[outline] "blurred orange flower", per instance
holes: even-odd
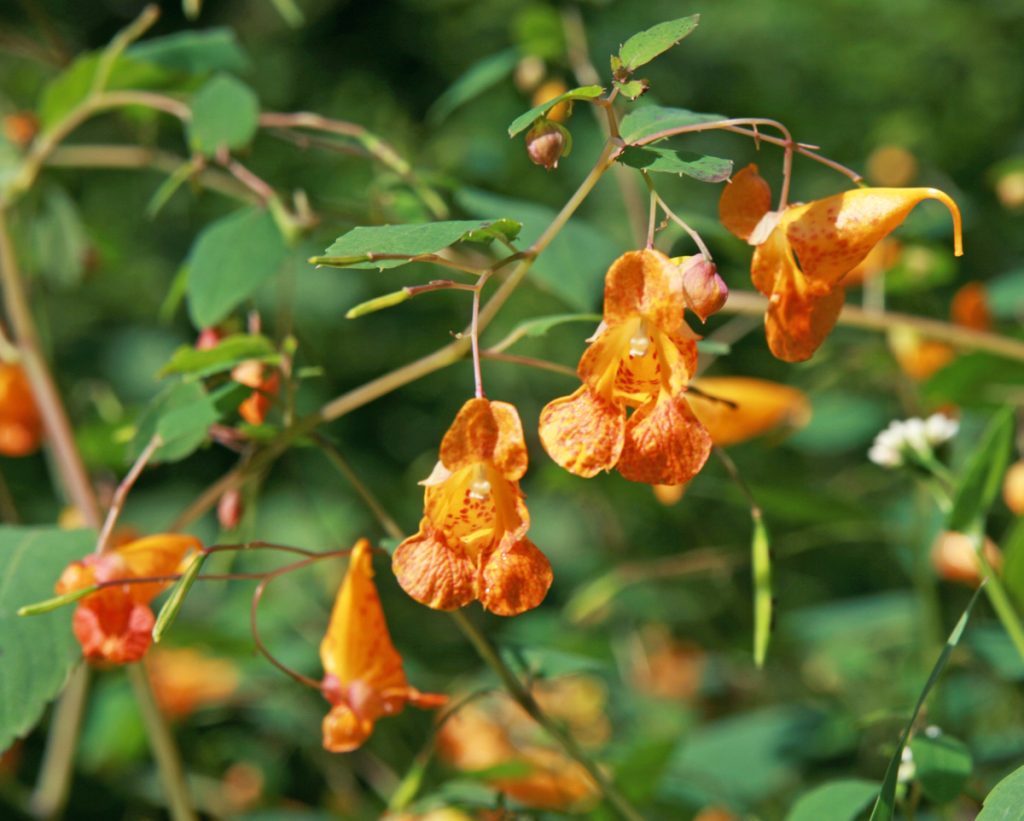
[[[238,410],[242,418],[251,425],[259,425],[263,423],[280,389],[280,373],[275,369],[269,368],[257,360],[248,360],[237,365],[232,371],[232,378],[241,384],[253,389],[253,393],[239,404]]]
[[[422,482],[425,487],[424,515],[418,533],[402,542],[393,556],[393,569],[402,588],[414,599],[434,609],[453,610],[479,598],[485,609],[503,616],[515,615],[540,605],[552,582],[552,570],[546,557],[526,536],[531,520],[518,482],[527,470],[528,457],[519,416],[514,405],[477,398],[466,401],[441,442],[440,459],[430,477]]]
[[[572,395],[555,399],[543,409],[540,419],[540,438],[551,458],[568,471],[585,478],[616,467],[626,479],[653,484],[684,484],[703,467],[710,452],[711,438],[687,404],[686,387],[697,365],[697,336],[682,319],[687,300],[682,283],[682,270],[663,254],[654,250],[628,252],[613,263],[606,276],[603,321],[577,366],[583,385]],[[634,409],[627,419],[627,409]]]
[[[687,395],[693,412],[708,431],[714,444],[725,447],[756,437],[777,429],[796,429],[810,422],[811,407],[806,395],[798,389],[782,384],[756,378],[723,376],[702,378],[692,384],[696,390]]]
[[[227,660],[211,657],[191,648],[159,648],[150,653],[147,660],[147,669],[157,701],[164,712],[174,717],[185,717],[200,707],[223,702],[236,691],[240,678],[236,666]]]
[[[933,544],[930,557],[933,567],[940,578],[974,587],[978,586],[982,579],[982,572],[973,539],[964,533],[952,531],[942,531]],[[1002,568],[1003,559],[1002,554],[997,545],[986,536],[983,545],[984,556],[989,565],[998,572]]]
[[[56,592],[61,595],[102,583],[125,581],[124,585],[113,584],[90,594],[79,602],[72,623],[73,629],[87,659],[100,660],[121,664],[140,660],[152,641],[151,633],[155,618],[149,604],[170,582],[138,582],[134,580],[173,575],[179,572],[187,553],[203,549],[201,543],[195,537],[178,534],[158,534],[123,544],[108,552],[92,554],[67,566],[56,585]]]
[[[884,238],[902,223],[912,209],[925,199],[937,199],[949,209],[954,221],[954,254],[962,255],[960,210],[949,196],[935,188],[861,188],[801,205],[790,205],[780,212],[771,211],[771,191],[753,163],[740,171],[724,189],[719,206],[721,222],[729,230],[755,247],[751,269],[753,284],[769,298],[766,325],[768,345],[775,357],[792,362],[809,359],[834,327],[844,300],[845,277]]]
[[[11,363],[0,363],[0,455],[15,457],[25,456],[38,449],[43,435],[43,424],[27,378],[19,365]]]
[[[325,674],[320,690],[333,707],[323,720],[323,746],[331,752],[349,752],[361,746],[370,736],[379,717],[399,714],[407,703],[424,708],[435,708],[447,703],[444,695],[421,693],[408,684],[400,657],[392,642],[373,577],[372,550],[368,541],[362,538],[353,549],[346,575],[337,595],[327,631],[320,645],[320,654]]]

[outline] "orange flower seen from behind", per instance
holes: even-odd
[[[779,383],[748,377],[721,376],[717,377],[704,377],[694,382],[688,398],[694,413],[707,430],[715,445],[726,447],[780,429],[796,429],[810,422],[811,407],[806,395],[798,389]]]
[[[105,584],[124,580],[124,584],[112,584],[90,594],[80,601],[73,617],[73,630],[82,647],[84,656],[90,660],[102,660],[119,664],[133,662],[142,658],[152,641],[151,632],[156,618],[148,605],[170,582],[139,582],[135,580],[173,575],[181,571],[184,558],[192,551],[203,549],[201,543],[195,537],[178,534],[158,534],[129,542],[103,553],[90,555],[69,565],[56,584],[56,592],[61,595],[83,589],[99,583]]]
[[[401,586],[414,599],[434,609],[453,610],[478,599],[486,609],[499,615],[515,615],[540,605],[552,582],[550,562],[526,536],[531,521],[518,480],[526,473],[528,457],[518,412],[511,404],[478,398],[466,402],[442,440],[439,462],[425,484],[425,509],[418,533],[402,542],[393,556],[393,569]]]
[[[25,456],[38,449],[43,436],[43,424],[27,378],[22,368],[18,365],[10,363],[0,363],[0,455],[15,457]]]
[[[543,409],[540,419],[540,438],[547,452],[560,466],[584,478],[616,467],[626,479],[653,484],[681,484],[692,478],[703,466],[710,452],[711,439],[687,403],[686,387],[697,365],[697,336],[682,319],[687,300],[682,283],[682,270],[663,254],[654,250],[628,252],[613,263],[606,276],[603,321],[577,366],[583,385],[573,394],[553,400]]]
[[[162,710],[170,716],[181,717],[187,716],[202,706],[223,703],[237,690],[240,680],[238,668],[227,659],[212,657],[192,648],[155,648],[147,659],[147,669],[156,699]]]
[[[392,643],[373,576],[372,549],[368,541],[362,538],[354,547],[346,575],[336,598],[328,628],[319,648],[325,674],[320,690],[333,707],[323,720],[323,746],[331,752],[349,752],[361,746],[370,736],[377,720],[381,717],[400,713],[407,703],[426,708],[441,707],[447,700],[446,696],[421,693],[408,684],[399,654]]]
[[[948,195],[935,188],[862,188],[772,212],[770,187],[752,163],[737,174],[722,192],[719,207],[721,221],[733,234],[755,246],[751,269],[753,284],[770,299],[765,322],[769,347],[776,357],[792,362],[809,359],[834,327],[844,300],[844,278],[883,239],[899,226],[917,204],[927,199],[937,199],[949,209],[954,221],[955,255],[962,255],[960,210]]]

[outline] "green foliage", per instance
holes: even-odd
[[[509,76],[520,58],[519,53],[513,48],[485,57],[467,69],[432,105],[427,116],[430,121],[436,124],[442,121],[458,108],[488,91]]]
[[[593,85],[571,89],[550,100],[536,106],[519,116],[509,125],[508,130],[509,137],[514,137],[529,127],[538,119],[546,115],[557,105],[563,102],[576,100],[595,99],[604,93],[604,87]]]
[[[259,101],[252,89],[238,79],[226,74],[219,74],[211,79],[194,94],[190,102],[189,143],[192,149],[207,156],[213,156],[221,149],[233,150],[243,148],[250,143],[258,128]]]
[[[126,51],[126,55],[134,60],[153,64],[169,70],[193,74],[203,74],[220,71],[240,73],[250,69],[251,61],[230,28],[217,27],[200,30],[184,31],[134,44]]]
[[[999,491],[1009,460],[1013,434],[1013,411],[1008,406],[993,416],[983,438],[973,453],[957,489],[952,510],[949,515],[947,523],[948,529],[966,533],[973,533],[982,530],[986,516]]]
[[[620,134],[628,145],[647,141],[654,136],[668,130],[698,125],[717,120],[724,119],[721,115],[700,113],[678,108],[671,108],[649,105],[631,111],[623,117],[620,123]]]
[[[786,817],[786,821],[820,821],[827,818],[831,821],[856,821],[878,791],[878,783],[857,779],[848,779],[829,782],[813,789],[799,798]]]
[[[220,415],[213,401],[200,384],[193,382],[183,382],[168,387],[160,393],[139,420],[130,450],[135,458],[142,452],[154,435],[159,435],[162,443],[154,452],[151,462],[174,462],[186,458],[205,442],[209,425],[217,421]]]
[[[677,44],[697,27],[701,15],[692,15],[686,17],[662,23],[632,36],[621,46],[618,55],[618,63],[613,57],[612,64],[612,71],[620,69],[630,73],[654,59]]]
[[[963,742],[944,734],[933,737],[927,733],[918,735],[911,741],[910,746],[915,767],[915,777],[920,783],[924,794],[932,801],[939,803],[949,802],[959,796],[971,774],[973,765],[971,754]]]
[[[160,372],[159,376],[182,375],[188,381],[204,378],[231,369],[238,364],[248,360],[255,360],[272,363],[277,361],[281,358],[270,340],[260,334],[233,334],[218,341],[214,347],[200,350],[193,346],[183,346],[178,349]]]
[[[287,248],[273,218],[267,210],[246,207],[208,225],[196,238],[187,262],[188,276],[186,292],[189,314],[197,328],[212,327],[256,291],[259,286],[278,271],[285,259]]]
[[[409,225],[394,225],[357,227],[335,240],[322,255],[309,259],[312,264],[343,268],[378,269],[397,267],[408,263],[410,259],[375,259],[379,255],[395,255],[401,257],[412,257],[435,253],[463,241],[486,242],[500,237],[508,241],[514,240],[520,232],[520,223],[509,219],[491,219],[484,221],[462,220]]]
[[[715,183],[727,180],[731,174],[733,166],[732,161],[710,156],[659,148],[633,147],[626,149],[618,159],[625,164],[649,172],[669,173],[692,178],[704,182]]]
[[[1008,775],[996,785],[985,799],[982,810],[977,817],[977,821],[1013,821],[1020,818],[1020,811],[1024,803],[1024,767],[1020,767]]]
[[[70,629],[71,611],[67,609],[37,615],[18,617],[17,609],[51,596],[55,582],[67,564],[89,552],[95,543],[95,534],[91,531],[64,531],[51,527],[18,527],[0,526],[0,652],[4,661],[0,666],[0,749],[7,749],[14,740],[29,731],[40,718],[48,702],[57,696],[81,653]]]

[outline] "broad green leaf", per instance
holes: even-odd
[[[914,708],[903,731],[887,768],[880,792],[872,810],[870,821],[891,821],[894,816],[895,800],[898,772],[902,759],[902,752],[907,743],[908,737],[931,690],[942,673],[951,654],[961,639],[973,608],[979,597],[982,588],[978,588],[971,598],[950,635],[918,697]]]
[[[604,87],[593,85],[572,89],[548,101],[536,106],[519,116],[509,125],[508,130],[509,137],[513,137],[528,128],[539,118],[546,115],[550,110],[561,102],[585,99],[594,99],[601,96],[604,92]]]
[[[752,563],[754,611],[754,663],[760,668],[764,664],[771,635],[773,614],[773,605],[771,579],[771,555],[769,535],[762,519],[759,515],[754,520],[751,551]]]
[[[1007,406],[993,416],[984,436],[971,457],[957,489],[953,507],[948,519],[947,528],[959,532],[969,533],[982,527],[985,518],[1000,489],[1003,476],[1009,463],[1013,433],[1013,407]]]
[[[665,131],[727,119],[721,115],[694,112],[685,109],[667,108],[650,105],[632,111],[623,118],[620,124],[620,134],[627,144],[639,143]]]
[[[512,72],[521,57],[517,49],[509,49],[488,56],[473,64],[453,83],[444,92],[434,103],[428,111],[427,116],[428,121],[436,124],[444,120],[454,111],[466,103],[479,96],[504,79]]]
[[[163,443],[152,456],[151,462],[173,462],[186,458],[206,440],[209,425],[217,421],[219,416],[212,399],[198,382],[185,382],[171,386],[159,394],[139,420],[130,448],[131,458],[137,458],[154,434],[160,433]]]
[[[258,127],[259,103],[257,96],[246,84],[229,75],[221,74],[215,76],[199,89],[192,98],[190,104],[192,115],[188,129],[191,149],[211,157],[222,147],[232,150],[245,147],[252,139]]]
[[[732,161],[711,156],[660,148],[638,147],[629,147],[617,159],[627,165],[650,172],[669,173],[688,176],[703,182],[715,183],[727,180],[732,173],[733,165]]]
[[[46,132],[58,123],[73,109],[86,99],[92,88],[101,57],[100,53],[88,53],[78,58],[60,74],[48,83],[42,93],[39,112],[41,131]],[[111,90],[159,88],[167,83],[169,76],[166,70],[151,63],[141,62],[123,55],[114,62],[105,87]]]
[[[916,736],[910,744],[915,766],[915,777],[920,783],[925,795],[933,802],[942,803],[951,801],[960,795],[972,771],[973,764],[970,752],[962,742],[948,735],[940,735],[933,738],[925,734]]]
[[[1024,805],[1024,767],[1020,767],[1001,780],[985,798],[982,809],[974,821],[1021,821],[1021,809]]]
[[[538,317],[523,321],[512,330],[506,338],[506,347],[510,347],[516,341],[524,337],[540,337],[556,326],[573,322],[585,322],[591,324],[600,323],[602,318],[600,314],[586,313],[573,313]]]
[[[230,369],[241,362],[254,359],[267,362],[276,362],[279,358],[278,353],[269,339],[261,335],[234,334],[219,341],[216,346],[202,350],[189,346],[181,346],[159,373],[161,377],[180,374],[192,379],[201,378]]]
[[[186,291],[190,316],[198,329],[213,326],[256,291],[263,282],[275,274],[286,257],[287,249],[273,218],[267,211],[257,208],[245,208],[206,226],[196,239],[187,262],[189,270]]]
[[[928,402],[935,405],[953,403],[964,406],[999,408],[1005,403],[1006,396],[1020,390],[1024,382],[1024,371],[1019,362],[987,353],[977,352],[958,356],[949,364],[933,375],[922,387]]]
[[[662,23],[630,37],[620,48],[618,57],[624,70],[631,72],[646,64],[678,43],[695,29],[701,16],[696,14],[690,16]]]
[[[84,273],[90,241],[74,201],[62,187],[48,184],[42,191],[38,210],[33,216],[30,225],[32,268],[50,283],[63,288],[78,285]]]
[[[154,64],[166,69],[191,74],[202,74],[215,71],[242,72],[250,68],[250,59],[238,42],[233,31],[228,28],[218,27],[199,31],[184,31],[134,44],[127,50],[126,55],[138,61]]]
[[[58,695],[73,667],[81,655],[71,629],[72,610],[68,608],[39,615],[20,617],[16,615],[19,608],[53,596],[55,583],[66,565],[88,553],[95,545],[96,533],[85,530],[67,531],[52,527],[5,527],[0,527],[0,681],[0,750],[6,750],[14,740],[29,731],[40,718],[48,702]]]
[[[826,783],[802,795],[793,806],[786,817],[786,821],[821,821],[826,818],[830,821],[855,821],[877,793],[879,786],[876,782],[857,779],[846,779]]]
[[[536,283],[561,299],[570,307],[581,312],[594,310],[599,301],[603,288],[604,275],[611,262],[625,250],[603,232],[581,218],[574,217],[535,261],[530,270],[530,276]],[[509,198],[476,189],[463,188],[456,193],[456,203],[470,214],[505,213],[522,223],[521,244],[526,247],[536,240],[555,216],[555,211],[542,205]]]
[[[309,259],[313,264],[344,268],[377,269],[397,267],[408,263],[409,259],[374,259],[380,255],[393,255],[411,257],[435,253],[462,241],[487,241],[502,236],[510,241],[517,236],[521,226],[517,221],[503,219],[446,221],[420,224],[371,226],[358,227],[339,237],[322,255]]]
[[[625,82],[614,81],[614,85],[618,88],[621,94],[631,100],[636,100],[648,90],[649,86],[647,80],[638,79]]]

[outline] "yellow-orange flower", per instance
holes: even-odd
[[[613,263],[606,276],[603,322],[577,366],[583,385],[572,395],[555,399],[543,409],[540,419],[540,438],[547,452],[562,467],[579,476],[589,477],[616,467],[626,479],[653,484],[684,484],[702,468],[710,452],[711,439],[686,402],[686,388],[697,364],[697,336],[682,319],[686,300],[679,267],[657,250],[627,252]]]
[[[694,413],[707,430],[714,444],[724,447],[730,446],[781,428],[792,429],[806,425],[811,415],[811,406],[805,394],[798,389],[779,383],[748,377],[721,376],[717,377],[704,377],[694,382],[688,398]]]
[[[946,193],[934,188],[860,188],[801,205],[790,205],[780,212],[771,212],[771,193],[766,181],[759,174],[753,163],[740,171],[724,189],[719,206],[721,222],[735,235],[755,246],[751,269],[753,284],[769,298],[766,325],[768,345],[775,356],[786,361],[801,361],[810,358],[834,326],[844,301],[844,277],[884,238],[899,226],[916,205],[926,199],[938,199],[950,210],[954,223],[956,256],[961,255],[961,222],[958,207]]]
[[[248,360],[236,366],[232,372],[232,378],[237,382],[253,389],[253,393],[239,404],[238,410],[241,417],[248,423],[254,425],[262,424],[280,389],[280,376],[278,371],[269,368],[257,360]]]
[[[176,717],[185,717],[204,705],[222,703],[236,691],[240,678],[238,668],[226,659],[211,657],[191,648],[165,648],[154,650],[147,658],[147,669],[157,702],[166,714]]]
[[[425,509],[418,533],[402,542],[393,556],[393,569],[400,584],[411,597],[433,609],[454,610],[478,599],[487,610],[500,615],[516,615],[539,605],[553,582],[549,561],[526,536],[531,520],[518,482],[527,470],[528,457],[519,416],[513,405],[476,398],[466,402],[442,440],[439,462],[425,484]]]
[[[10,363],[0,363],[0,455],[16,457],[28,455],[38,449],[43,435],[43,424],[28,381],[21,366]]]
[[[322,724],[324,748],[333,752],[348,752],[361,746],[370,736],[377,720],[383,716],[399,714],[407,703],[426,708],[441,707],[448,699],[442,695],[420,693],[408,683],[399,654],[392,643],[373,576],[372,549],[368,541],[362,538],[354,547],[346,575],[337,595],[328,628],[319,648],[325,675],[320,689],[332,706]]]
[[[124,584],[112,584],[90,594],[80,601],[71,625],[87,659],[107,661],[120,664],[136,661],[142,657],[151,643],[151,633],[155,618],[148,604],[167,586],[169,582],[140,582],[136,580],[173,575],[180,571],[182,563],[188,553],[203,547],[195,537],[178,534],[158,534],[126,543],[108,552],[90,555],[69,565],[56,584],[56,592],[61,595],[101,583],[105,584],[124,580]]]

